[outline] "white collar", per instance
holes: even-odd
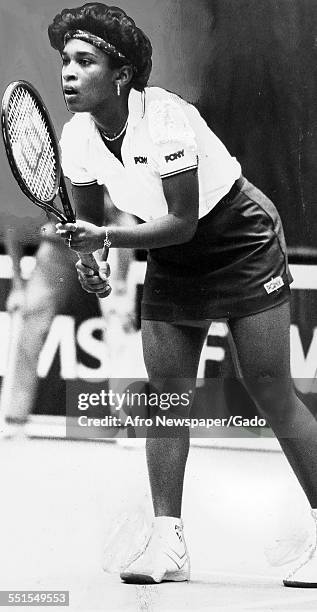
[[[131,127],[135,127],[144,116],[145,112],[145,91],[140,92],[132,88],[130,91],[128,100],[129,120],[128,125]]]

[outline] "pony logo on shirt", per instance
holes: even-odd
[[[167,163],[170,161],[174,161],[177,159],[184,157],[184,150],[184,149],[171,154],[165,156],[165,159]]]
[[[143,156],[138,156],[134,157],[134,160],[136,165],[140,163],[141,164],[147,164],[148,162],[147,157]]]

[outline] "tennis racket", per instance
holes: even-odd
[[[76,217],[70,202],[61,165],[58,143],[54,128],[47,110],[37,90],[29,83],[25,81],[16,81],[8,85],[3,96],[1,111],[1,122],[3,138],[8,159],[13,175],[22,191],[33,203],[49,213],[53,214],[62,223],[75,222]],[[79,254],[82,263],[94,269],[97,275],[99,268],[93,254]],[[104,248],[102,256],[103,261],[107,260],[108,250]],[[109,289],[103,293],[97,295],[100,297],[107,297],[111,290]],[[59,194],[60,206],[54,200]]]

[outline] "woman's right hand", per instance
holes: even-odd
[[[107,297],[111,292],[111,287],[108,280],[110,275],[110,268],[109,263],[104,261],[98,262],[99,266],[99,275],[97,275],[93,269],[87,266],[82,263],[80,258],[76,264],[76,267],[79,281],[82,287],[86,292],[91,293],[97,293],[103,294],[103,297]]]

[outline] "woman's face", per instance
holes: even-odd
[[[105,110],[105,105],[114,99],[115,95],[114,72],[109,67],[109,56],[102,51],[87,42],[76,39],[72,39],[67,42],[64,48],[62,55],[63,66],[62,67],[62,83],[66,104],[70,111],[75,112],[89,112],[93,114],[97,112],[101,109]]]

